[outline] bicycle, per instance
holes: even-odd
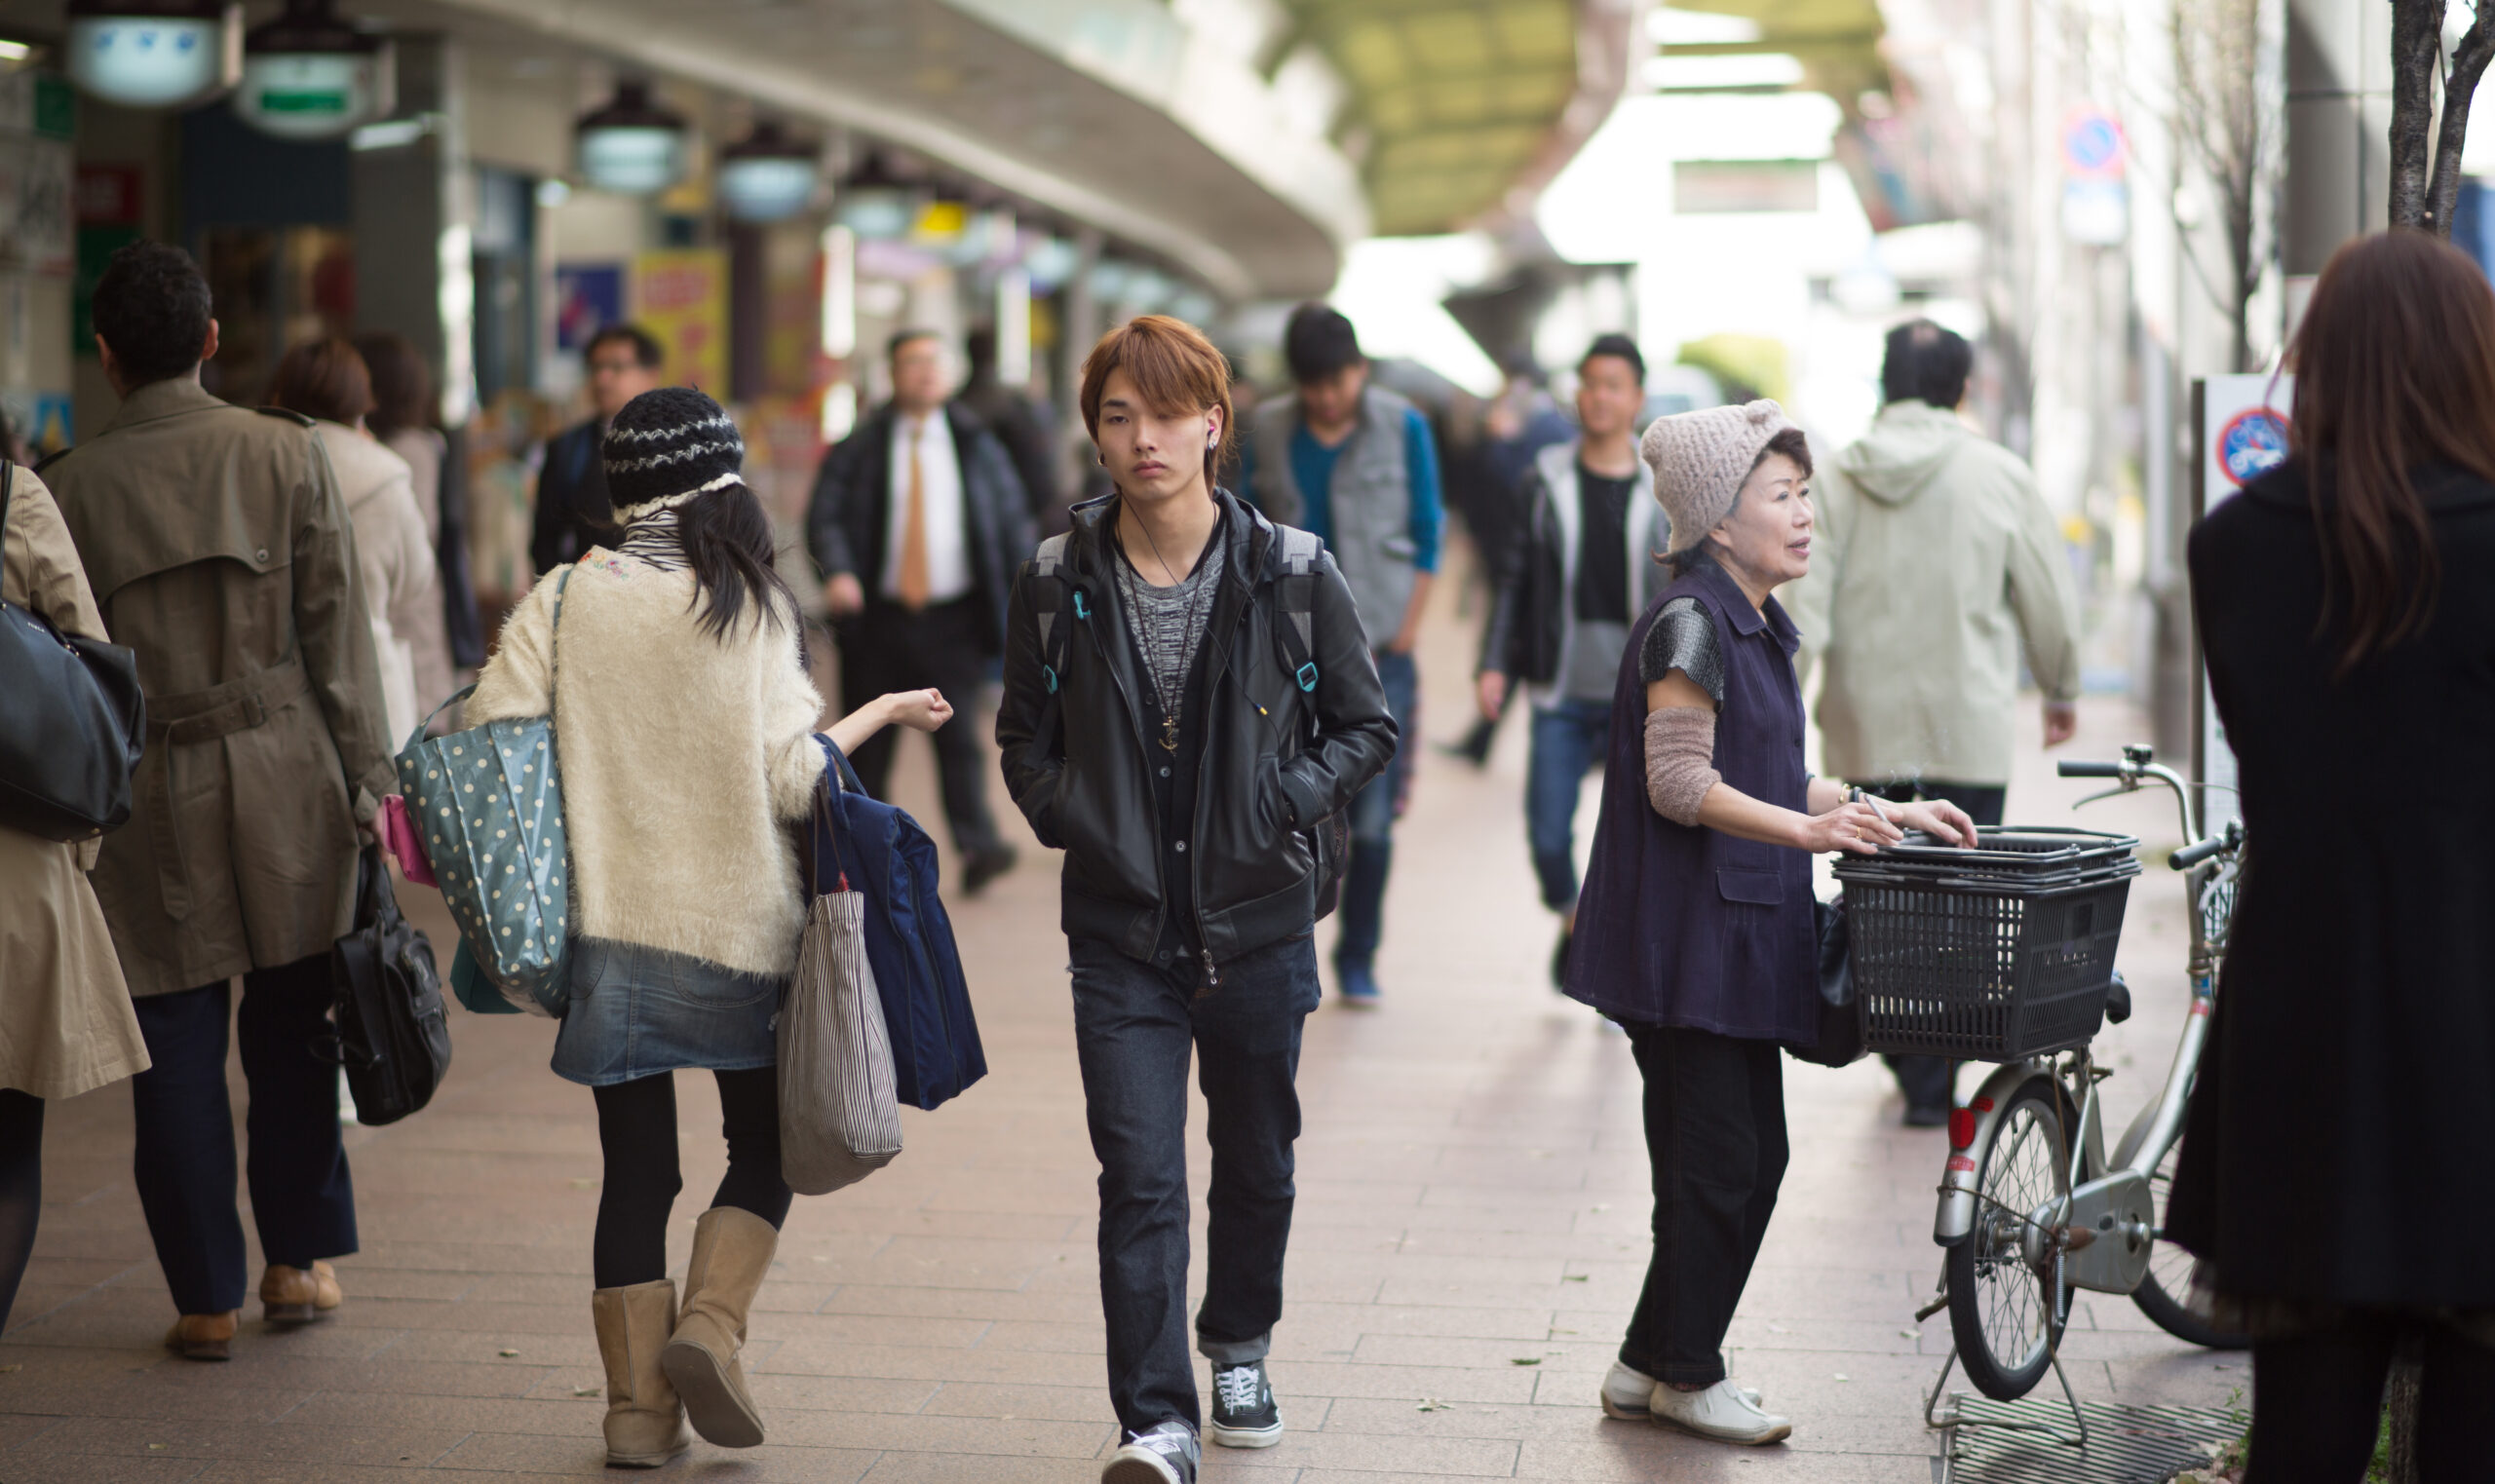
[[[2106,1159],[2098,1088],[2113,1071],[2092,1061],[2088,1045],[2000,1065],[1953,1119],[1933,1237],[1946,1252],[1939,1293],[1916,1317],[1949,1310],[1956,1361],[1982,1394],[2000,1402],[2024,1397],[2054,1363],[2075,1289],[2130,1296],[2156,1324],[2187,1344],[2236,1350],[2247,1344],[2185,1305],[2191,1257],[2163,1237],[2163,1223],[2186,1105],[2208,1033],[2243,856],[2241,821],[2204,837],[2187,780],[2155,762],[2150,747],[2130,744],[2119,762],[2063,761],[2061,777],[2112,779],[2116,786],[2079,801],[2083,805],[2158,782],[2174,792],[2186,845],[2168,858],[2183,874],[2190,913],[2189,1013],[2159,1097],[2134,1119]],[[2115,973],[2106,1018],[2128,1018],[2130,992]],[[1946,1363],[1925,1407],[1928,1421],[1947,1378]]]

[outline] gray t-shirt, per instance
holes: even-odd
[[[1225,559],[1223,533],[1217,527],[1192,573],[1171,587],[1157,587],[1139,577],[1130,557],[1119,563],[1118,578],[1132,636],[1153,686],[1155,704],[1166,715],[1181,702],[1191,662],[1207,628]]]

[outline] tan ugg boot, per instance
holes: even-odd
[[[690,1423],[705,1440],[723,1447],[752,1447],[764,1441],[763,1424],[746,1385],[738,1354],[746,1339],[748,1312],[773,1261],[778,1234],[772,1224],[742,1208],[711,1207],[699,1218],[687,1272],[682,1312],[662,1358],[667,1374],[681,1397]]]
[[[683,1425],[683,1408],[659,1360],[674,1322],[676,1290],[672,1280],[661,1279],[640,1284],[595,1289],[592,1296],[595,1333],[606,1378],[609,1404],[603,1423],[609,1466],[657,1467],[690,1445]]]

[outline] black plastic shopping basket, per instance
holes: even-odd
[[[1852,970],[1867,1050],[2012,1062],[2080,1046],[2095,1035],[2104,1014],[2130,881],[2139,871],[2136,838],[2072,828],[1982,828],[1977,848],[1947,847],[1917,831],[1876,856],[1843,857],[1833,869],[1845,892]]]

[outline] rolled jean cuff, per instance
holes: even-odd
[[[1266,1358],[1271,1349],[1271,1330],[1247,1340],[1223,1342],[1199,1334],[1199,1351],[1216,1366],[1232,1366],[1260,1361]]]

